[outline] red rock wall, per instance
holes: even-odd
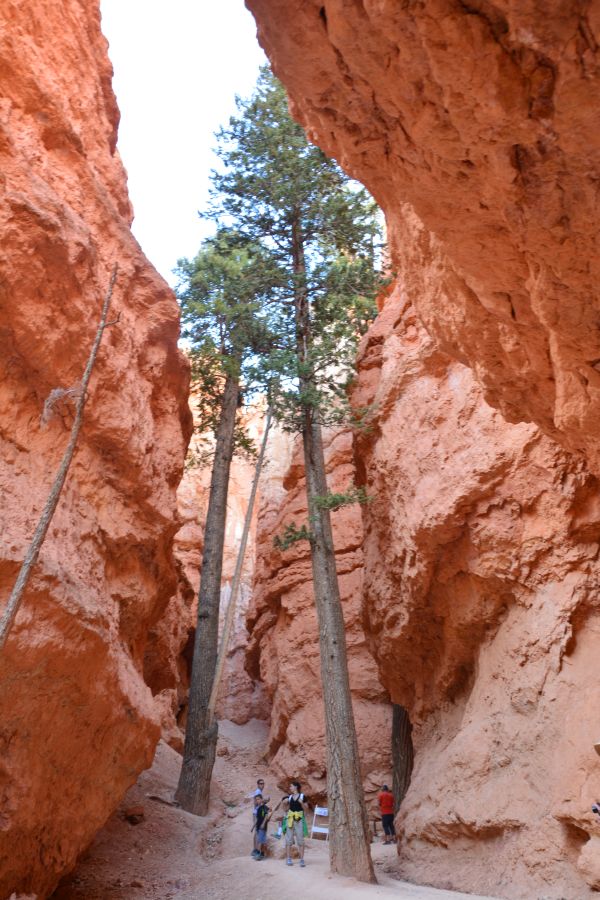
[[[0,658],[0,896],[21,892],[46,897],[152,758],[159,731],[159,717],[142,673],[147,632],[162,615],[177,579],[170,545],[177,526],[175,494],[191,424],[186,402],[189,369],[177,350],[178,310],[172,293],[146,260],[130,232],[131,211],[123,168],[115,148],[118,119],[105,40],[101,34],[97,0],[28,4],[5,0],[0,11],[0,602],[10,592],[68,438],[72,412],[64,405],[44,430],[39,423],[44,402],[52,389],[79,383],[95,332],[112,265],[120,265],[111,314],[120,320],[106,331],[90,386],[90,396],[76,458],[11,636]]]
[[[418,4],[368,0],[247,0],[259,24],[259,37],[291,95],[293,110],[315,140],[369,187],[385,210],[399,285],[364,344],[356,399],[377,401],[375,430],[355,443],[356,467],[376,501],[365,510],[363,617],[382,682],[394,701],[406,705],[415,727],[415,772],[399,821],[403,830],[400,870],[414,880],[508,897],[587,897],[600,888],[599,829],[588,808],[600,791],[600,763],[593,751],[599,703],[594,660],[598,627],[599,486],[598,425],[600,334],[596,326],[598,263],[595,199],[599,173],[598,66],[600,8],[595,4],[432,0]]]
[[[276,430],[271,445],[257,528],[257,558],[253,597],[248,616],[249,631],[248,666],[251,673],[262,680],[272,705],[268,751],[271,767],[284,789],[292,778],[299,778],[308,796],[326,797],[325,734],[316,615],[312,586],[312,573],[308,543],[301,541],[282,553],[273,546],[273,538],[293,521],[298,527],[307,520],[304,469],[300,443]],[[383,780],[390,780],[391,705],[379,682],[374,662],[367,646],[361,620],[363,565],[361,512],[358,506],[348,506],[332,514],[338,576],[346,626],[350,679],[365,788],[370,802]],[[324,436],[329,490],[342,491],[354,482],[351,433],[328,430]]]

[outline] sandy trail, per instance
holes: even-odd
[[[395,848],[374,842],[372,849],[379,885],[370,886],[329,874],[328,853],[323,841],[307,841],[306,868],[286,866],[283,841],[270,840],[270,857],[258,863],[251,858],[251,800],[247,798],[259,775],[266,779],[266,792],[276,802],[281,795],[264,762],[267,731],[265,723],[254,720],[243,727],[222,721],[209,815],[197,818],[171,805],[180,767],[180,756],[161,741],[152,768],[142,774],[73,872],[54,893],[54,900],[193,900],[279,900],[287,896],[318,897],[327,900],[366,900],[384,898],[391,900],[477,900],[476,896],[408,884],[394,877],[396,857]],[[142,805],[145,817],[138,825],[131,825],[123,815],[128,808]]]

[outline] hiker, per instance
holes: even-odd
[[[256,861],[265,859],[267,844],[267,826],[270,819],[270,809],[265,801],[261,801],[256,808],[255,835],[255,842],[258,853],[254,856]]]
[[[263,802],[267,804],[270,800],[270,797],[263,798],[263,792],[265,785],[264,779],[259,778],[257,781],[257,787],[251,795],[250,795],[253,800],[253,822],[252,831],[254,835],[253,844],[253,849],[251,853],[252,857],[256,858],[260,853],[259,847],[257,841],[257,832],[256,821],[257,809]]]
[[[286,864],[292,866],[293,862],[291,856],[291,849],[295,839],[300,858],[300,866],[305,867],[304,854],[304,837],[309,836],[305,816],[306,798],[301,792],[301,786],[300,782],[295,781],[290,783],[290,794],[286,800],[287,811],[284,815],[284,821],[287,855]]]
[[[394,798],[392,792],[390,792],[388,786],[384,784],[378,796],[379,807],[381,815],[385,838],[383,842],[385,844],[395,843],[396,837],[394,822]]]

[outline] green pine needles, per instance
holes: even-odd
[[[382,241],[380,213],[362,186],[350,180],[333,160],[308,142],[302,128],[291,118],[284,89],[266,67],[262,69],[254,95],[248,100],[237,99],[237,114],[217,133],[219,166],[213,173],[210,204],[203,216],[216,224],[215,236],[205,241],[194,260],[181,259],[177,269],[184,336],[191,356],[194,393],[197,399],[196,438],[187,466],[207,465],[212,458],[214,433],[219,416],[221,395],[227,374],[239,379],[241,398],[235,433],[235,451],[249,457],[256,451],[243,426],[242,408],[259,394],[266,395],[276,421],[285,431],[302,432],[308,418],[321,425],[350,425],[361,430],[369,427],[370,409],[351,409],[349,399],[358,343],[376,314],[375,298],[385,282],[381,272]],[[347,503],[366,502],[361,489],[354,488],[347,494],[334,494],[321,498],[322,508],[334,510]],[[308,539],[309,530],[301,531],[295,540]],[[290,547],[291,532],[280,539]]]
[[[275,536],[273,540],[273,546],[282,552],[288,549],[300,541],[307,541],[310,543],[314,537],[305,523],[299,529],[295,523],[288,523],[285,527],[282,535]]]
[[[301,127],[291,118],[284,89],[267,68],[262,69],[255,93],[249,100],[237,100],[238,113],[218,135],[219,169],[213,173],[209,215],[219,228],[232,227],[253,247],[260,248],[259,282],[263,298],[262,312],[272,333],[268,351],[254,354],[248,376],[266,391],[275,417],[285,430],[302,431],[302,411],[309,407],[319,424],[341,424],[351,417],[347,391],[353,377],[357,343],[376,314],[375,298],[383,283],[379,265],[381,253],[381,221],[376,205],[361,186],[351,181],[319,148],[309,144]],[[298,307],[302,306],[304,334],[299,336]]]
[[[329,492],[323,495],[316,495],[312,497],[312,504],[315,510],[327,510],[331,512],[336,511],[346,506],[358,503],[362,505],[370,503],[373,498],[368,494],[363,486],[358,487],[354,485],[344,492]],[[289,549],[295,544],[305,540],[310,542],[314,539],[310,527],[305,524],[298,528],[294,522],[285,526],[283,533],[273,538],[273,546],[282,552]],[[315,513],[309,517],[309,523],[314,521]]]
[[[363,505],[372,502],[372,497],[367,494],[366,489],[362,486],[352,486],[345,492],[335,493],[329,492],[324,495],[318,495],[313,498],[313,503],[317,509],[327,509],[331,511],[336,511],[345,506],[352,505],[357,503]]]

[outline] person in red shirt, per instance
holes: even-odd
[[[385,837],[384,844],[394,843],[396,840],[396,836],[394,824],[394,798],[387,785],[383,785],[378,797],[379,804]]]

